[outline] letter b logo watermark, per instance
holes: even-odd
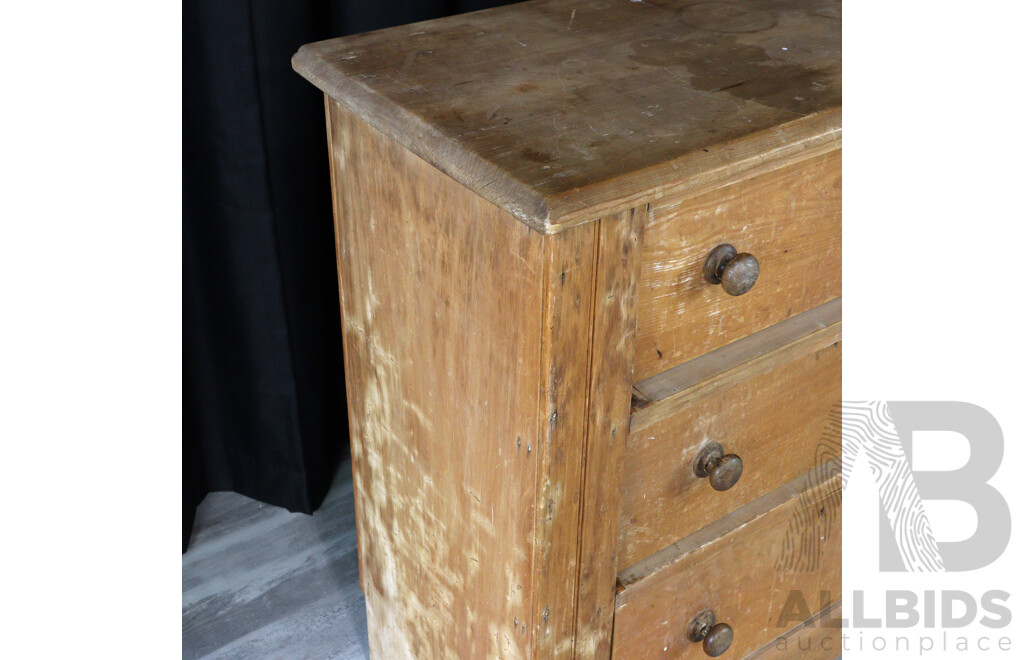
[[[880,496],[880,567],[882,571],[967,571],[981,568],[995,561],[1007,547],[1010,538],[1011,518],[1007,501],[988,482],[998,469],[1003,455],[1003,434],[995,418],[981,407],[969,403],[920,401],[876,402],[844,402],[842,413],[844,490],[859,455],[865,454]],[[948,431],[960,434],[969,443],[970,455],[967,463],[957,470],[939,471],[912,470],[913,435],[914,431]],[[940,542],[935,539],[923,502],[932,500],[954,500],[967,503],[976,511],[977,530],[969,539],[953,542]]]

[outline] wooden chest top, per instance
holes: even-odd
[[[841,3],[833,0],[750,0],[715,2],[645,0],[535,1],[305,45],[293,58],[294,68],[330,96],[455,179],[539,231],[549,234],[721,172],[835,139],[841,131]]]

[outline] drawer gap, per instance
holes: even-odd
[[[834,625],[841,617],[842,605],[842,600],[836,600],[807,620],[799,624],[782,635],[774,639],[747,657],[746,660],[766,660],[770,658],[784,657],[785,653],[779,650],[780,642],[784,642],[783,646],[787,649],[795,648],[802,652],[807,648],[824,649],[821,643],[821,637],[831,636],[840,637],[843,632],[841,628]],[[833,648],[838,652],[840,648],[836,643]],[[810,639],[815,639],[818,644],[811,644]],[[806,648],[800,640],[807,643]],[[841,643],[839,639],[834,640]]]
[[[744,505],[696,532],[676,542],[618,573],[617,588],[620,592],[654,574],[700,548],[738,530],[790,500],[820,488],[838,490],[842,488],[841,480],[835,477],[841,474],[841,459],[833,458],[794,479],[773,491]]]
[[[840,297],[668,370],[633,384],[631,432],[650,425],[677,412],[687,405],[728,387],[732,384],[758,375],[798,357],[839,342],[841,338],[842,298]]]

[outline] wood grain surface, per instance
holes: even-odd
[[[538,442],[534,447],[539,469],[535,482],[534,571],[538,587],[533,599],[532,619],[536,629],[536,658],[572,658],[575,652],[575,629],[580,558],[578,541],[581,511],[583,466],[587,424],[587,397],[590,390],[591,331],[598,242],[597,225],[590,224],[544,239],[545,294],[543,309],[541,371],[542,376],[541,413],[538,417]],[[503,323],[521,324],[529,314],[529,309],[516,310],[505,303]],[[513,476],[495,471],[490,477],[495,484],[506,484]],[[488,377],[501,379],[504,374],[477,363],[474,368],[489,372]],[[517,542],[512,536],[498,537],[504,543]],[[473,595],[486,602],[490,595],[481,593]],[[521,369],[532,368],[528,362]]]
[[[580,581],[576,636],[576,658],[610,657],[617,567],[616,557],[619,540],[618,522],[621,493],[623,455],[629,431],[633,361],[635,345],[637,289],[643,233],[649,210],[646,206],[603,219],[598,224],[599,242],[594,301],[593,354],[590,383],[591,387],[585,456],[584,495],[580,534]]]
[[[728,385],[704,398],[688,397],[691,403],[675,415],[630,434],[627,446],[623,477],[619,565],[624,568],[689,535],[718,518],[807,472],[820,461],[822,451],[838,455],[839,448],[822,441],[831,410],[841,401],[842,356],[840,343],[792,357],[790,361],[757,376],[748,376],[740,364]],[[718,442],[726,453],[735,453],[743,460],[743,474],[729,491],[714,491],[707,479],[695,476],[693,461],[706,443]]]
[[[803,477],[750,504],[713,525],[619,575],[626,587],[617,596],[613,659],[628,660],[653,658],[698,659],[706,657],[700,645],[686,639],[686,627],[693,616],[704,610],[713,610],[718,620],[732,625],[736,638],[722,658],[729,660],[745,657],[792,628],[789,618],[794,591],[813,609],[827,607],[841,596],[842,527],[841,522],[841,478],[837,461],[829,470],[833,476],[821,481]]]
[[[293,59],[293,67],[332,98],[471,189],[545,234],[612,214],[678,191],[715,185],[816,152],[841,136],[841,13],[839,0],[740,0],[711,3],[674,0],[591,2],[536,0],[525,3],[382,30],[303,46]]]
[[[787,658],[797,657],[801,660],[831,660],[841,657],[844,631],[841,626],[842,612],[842,601],[838,600],[784,634],[772,640],[762,648],[748,656],[746,660],[783,660]]]
[[[842,297],[819,306],[646,379],[633,383],[634,411],[631,422],[631,430],[635,431],[680,412],[692,401],[706,396],[746,377],[756,376],[790,360],[795,356],[819,349],[839,341],[842,329]]]
[[[362,582],[366,597],[370,650],[374,658],[464,657],[565,658],[592,653],[577,648],[577,626],[607,654],[614,598],[619,489],[616,462],[628,431],[637,277],[646,207],[546,236],[531,229],[327,99],[344,329],[345,359]]]
[[[545,278],[542,237],[453,181],[399,145],[371,129],[335,103],[328,104],[344,333],[345,363],[362,579],[366,600],[371,656],[377,658],[468,657],[530,658],[538,597],[544,586],[535,582],[536,495],[541,451],[539,437],[541,322]],[[531,316],[509,324],[509,314],[528,312]],[[472,223],[454,221],[465,214],[474,218]]]
[[[642,264],[635,375],[639,381],[840,296],[842,256],[841,235],[841,150],[837,150],[683,201],[667,200],[654,204]],[[751,253],[760,261],[760,275],[754,287],[742,296],[731,296],[703,279],[703,265],[709,251],[723,242],[733,244],[738,251]]]

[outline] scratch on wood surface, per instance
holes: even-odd
[[[409,52],[406,56],[398,72],[398,77],[404,77],[408,71],[419,52],[414,50]]]
[[[529,445],[535,417],[518,402],[534,400],[539,375],[524,374],[515,365],[538,354],[535,337],[503,317],[523,307],[533,310],[541,305],[540,236],[332,104],[329,108],[339,247],[349,256],[341,262],[352,450],[359,531],[361,578],[366,596],[371,656],[397,659],[420,657],[526,658],[531,639],[512,625],[513,617],[527,622],[534,608],[529,533],[534,528],[531,492],[515,474],[532,474],[534,460],[478,439],[490,433]],[[441,216],[462,212],[476,220],[472,227],[424,219],[425,207]],[[494,295],[469,295],[469,290],[449,286],[456,264],[476,286]],[[465,407],[465,390],[473,391],[478,404],[457,418],[449,411]],[[502,379],[468,365],[488,362]],[[392,184],[380,185],[381,170],[393,173]],[[507,411],[490,412],[497,400],[507,403]],[[491,473],[509,475],[508,483],[489,478]]]
[[[706,181],[716,171],[726,174],[732,164],[783,147],[791,154],[794,145],[810,140],[820,144],[828,131],[841,131],[841,73],[840,22],[814,11],[818,4],[838,15],[836,0],[816,0],[796,10],[780,0],[769,0],[745,22],[742,16],[717,16],[714,21],[759,28],[737,30],[743,37],[727,36],[662,3],[595,3],[595,8],[568,0],[551,0],[430,22],[414,36],[387,30],[306,46],[293,58],[293,66],[326,93],[461,182],[543,233],[555,233],[613,210],[611,198],[655,196],[665,187]],[[560,133],[558,176],[521,153],[522,147],[547,151]],[[489,112],[501,104],[505,115],[501,131],[487,130],[497,117]],[[570,127],[551,126],[550,117],[557,112],[568,113]],[[541,72],[530,90],[518,89],[528,72]],[[620,38],[612,43],[600,26],[612,26]],[[461,103],[462,118],[448,112],[453,100]],[[620,137],[594,143],[592,132]],[[430,68],[422,61],[432,50]]]

